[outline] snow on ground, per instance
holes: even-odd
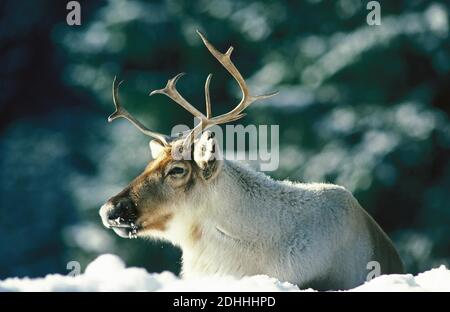
[[[297,286],[262,275],[243,278],[239,280],[231,277],[206,277],[191,279],[181,279],[169,272],[157,273],[148,273],[145,269],[132,267],[127,268],[121,259],[113,255],[106,254],[99,257],[88,265],[84,273],[75,277],[56,274],[50,274],[43,278],[30,279],[26,278],[9,278],[0,282],[0,291],[300,291]],[[410,274],[380,276],[352,290],[361,292],[368,291],[450,291],[450,271],[444,266],[414,276]]]

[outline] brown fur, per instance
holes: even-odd
[[[169,149],[166,149],[158,158],[149,162],[145,169],[143,174],[151,174],[156,171],[163,172],[167,164],[171,162],[173,160],[171,156],[171,153]]]
[[[142,173],[138,176],[121,192],[109,200],[112,201],[118,201],[128,198],[134,205],[134,223],[141,232],[152,231],[165,232],[169,228],[169,223],[177,212],[177,207],[176,203],[182,203],[187,201],[193,189],[197,183],[204,183],[205,176],[202,172],[206,169],[200,167],[195,160],[189,160],[177,159],[172,153],[172,148],[177,148],[178,145],[162,147],[155,159],[149,162]],[[194,244],[200,240],[203,234],[201,226],[197,224],[192,226],[185,237]],[[182,167],[185,170],[183,175],[178,175],[175,173],[170,173],[172,168]]]
[[[156,217],[153,217],[153,220],[144,220],[141,225],[141,227],[145,230],[154,230],[165,231],[167,227],[167,223],[172,219],[173,215],[173,213],[168,213],[161,216]]]
[[[195,177],[198,175],[196,165],[190,161],[181,161],[189,170],[189,176],[178,185],[178,180],[174,181],[167,176],[168,167],[175,161],[172,156],[170,148],[166,148],[157,158],[149,162],[144,171],[136,178],[131,182],[128,188],[128,193],[136,205],[138,210],[138,216],[137,225],[143,230],[149,230],[166,231],[168,222],[172,219],[174,213],[171,209],[170,203],[174,201],[182,201],[186,195],[195,183]],[[194,242],[201,238],[201,232],[200,228],[192,229],[192,238]]]
[[[194,224],[191,226],[190,233],[190,238],[193,243],[195,243],[199,241],[201,239],[202,235],[202,230],[199,224]]]

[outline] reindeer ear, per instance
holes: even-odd
[[[194,143],[194,160],[198,167],[201,169],[203,178],[206,180],[216,177],[221,168],[222,162],[220,148],[217,141],[214,137],[214,133],[210,131],[205,131],[198,140]]]
[[[164,147],[160,141],[156,140],[151,140],[149,144],[150,149],[151,153],[153,159],[159,158],[158,157],[162,151],[163,151]]]

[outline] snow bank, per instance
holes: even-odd
[[[22,278],[9,278],[0,282],[0,291],[300,291],[297,286],[262,275],[243,278],[239,280],[231,277],[207,277],[191,279],[181,279],[169,272],[157,273],[148,273],[145,269],[132,267],[127,268],[121,259],[116,256],[107,254],[99,257],[88,266],[83,274],[74,277],[55,274],[36,279]],[[381,276],[354,289],[351,291],[450,291],[450,270],[442,266],[415,276],[409,274]]]

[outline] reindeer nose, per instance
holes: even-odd
[[[114,220],[118,218],[122,218],[127,216],[131,214],[133,209],[134,205],[131,201],[131,200],[124,198],[125,199],[121,199],[115,204],[114,208],[108,216],[109,220]]]
[[[99,213],[101,217],[103,223],[105,227],[109,228],[120,225],[130,224],[135,222],[136,218],[136,211],[134,203],[130,199],[126,198],[121,198],[117,200],[111,200],[105,204],[101,207]]]

